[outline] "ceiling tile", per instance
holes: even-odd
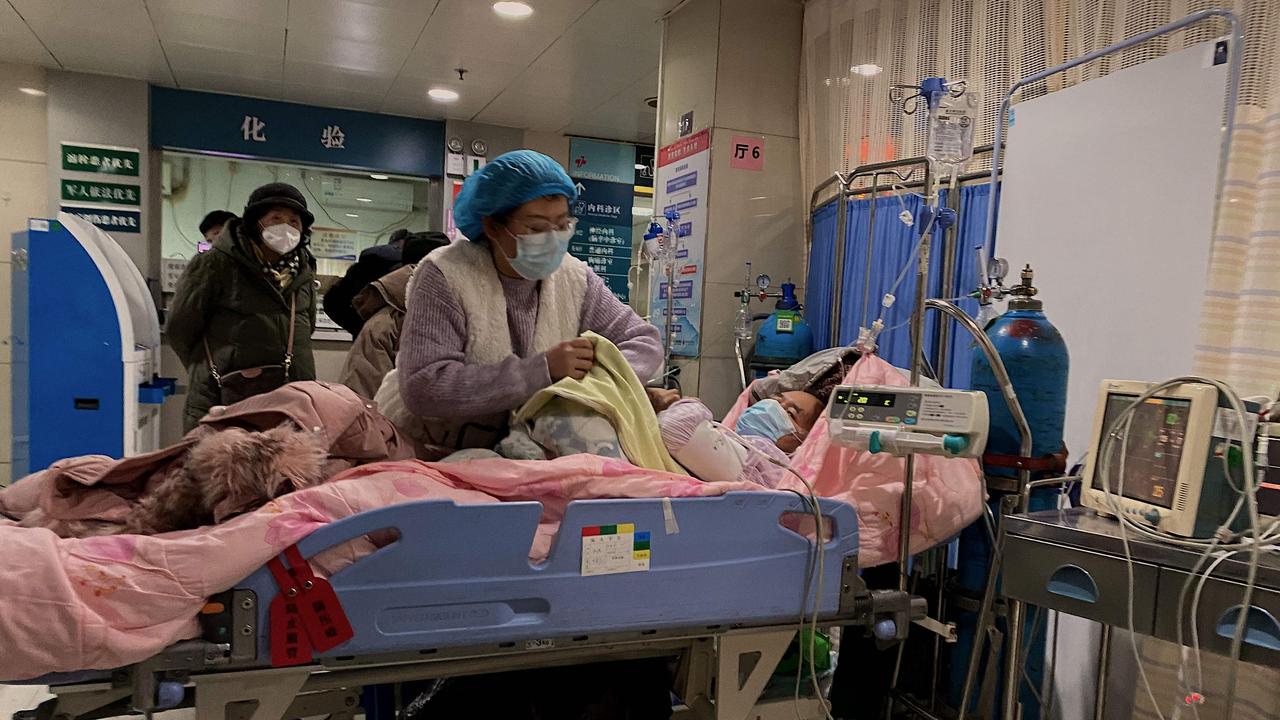
[[[146,0],[147,6],[152,13],[188,13],[234,21],[245,27],[265,27],[279,29],[285,28],[289,0]]]
[[[461,82],[456,81],[456,75],[452,80],[448,76],[438,79],[420,79],[406,77],[402,75],[391,86],[390,94],[402,97],[417,97],[426,98],[426,93],[432,88],[440,87],[453,90],[459,93],[459,100],[448,105],[473,108],[472,114],[485,106],[500,93],[507,83],[476,83],[468,74],[468,80]]]
[[[283,80],[283,65],[281,56],[254,55],[224,50],[219,50],[179,43],[166,43],[165,48],[171,65],[181,82],[182,74],[191,71],[251,79],[279,81]]]
[[[377,4],[358,0],[307,0],[289,4],[288,28],[292,37],[338,38],[377,45],[408,48],[414,45],[435,8],[436,0]]]
[[[194,70],[177,71],[178,84],[180,88],[271,99],[278,99],[282,84],[278,81],[265,80],[236,76],[232,76]]]
[[[542,131],[556,131],[568,124],[572,118],[573,113],[561,100],[538,95],[528,95],[515,92],[505,92],[491,103],[473,119],[479,122]]]
[[[651,71],[651,66],[638,66],[627,54],[602,43],[576,43],[576,48],[562,38],[521,74],[512,87],[524,93],[544,95],[572,102],[575,109],[589,109],[605,101]]]
[[[275,57],[278,61],[283,58],[285,35],[284,28],[265,25],[247,24],[242,21],[207,15],[167,10],[152,9],[151,16],[161,42],[167,52],[171,52],[173,45],[178,43],[201,48],[232,51],[251,55]]]
[[[19,63],[27,63],[57,67],[56,61],[40,43],[37,37],[8,2],[0,4],[0,61]]]
[[[67,69],[168,82],[173,80],[142,0],[98,0],[88,3],[71,0],[14,0],[13,5],[62,65]]]
[[[343,108],[377,113],[383,98],[382,93],[364,93],[326,87],[315,87],[291,85],[284,85],[278,99],[286,101],[324,107]]]
[[[410,54],[400,74],[401,78],[437,80],[499,90],[506,88],[528,65],[508,61],[504,58],[499,60],[476,53],[474,49],[467,53],[456,53],[436,52],[434,48],[419,44]],[[456,68],[464,68],[466,72],[462,81],[458,80]]]
[[[468,101],[465,97],[454,103],[440,103],[432,101],[423,95],[405,95],[392,93],[384,100],[380,111],[386,113],[436,119],[456,119],[469,120],[486,104],[487,99],[474,100]]]
[[[504,19],[492,11],[492,3],[485,0],[441,0],[417,45],[447,55],[476,53],[477,49],[491,50],[493,54],[508,62],[526,65],[533,60],[591,6],[594,0],[561,0],[537,3],[535,13],[528,18],[521,20]]]
[[[333,37],[319,37],[290,33],[287,39],[286,54],[287,64],[306,63],[334,66],[348,70],[368,73],[387,74],[389,78],[394,76],[404,64],[409,52],[408,47],[393,47],[381,44],[360,42]]]
[[[584,123],[571,123],[563,128],[563,132],[567,135],[612,140],[621,142],[644,143],[649,142],[648,137],[637,132],[624,130],[608,125],[595,125]]]
[[[325,88],[330,90],[385,95],[391,87],[394,73],[376,73],[353,71],[346,68],[316,63],[298,62],[291,60],[284,65],[284,81],[289,84],[314,88]]]
[[[570,36],[585,38],[607,38],[615,48],[622,47],[652,50],[652,54],[656,56],[661,33],[661,26],[657,21],[665,11],[654,10],[655,3],[638,2],[634,0],[599,0],[570,29]]]

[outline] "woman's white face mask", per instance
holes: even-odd
[[[273,251],[281,255],[285,255],[297,247],[301,238],[301,232],[291,225],[280,223],[262,229],[261,234],[264,244]]]
[[[565,228],[517,235],[507,229],[507,233],[517,240],[516,256],[507,258],[514,271],[528,280],[539,280],[546,279],[558,269],[568,251],[568,245],[574,234],[576,227],[576,219],[571,219]]]

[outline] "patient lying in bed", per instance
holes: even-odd
[[[709,482],[748,481],[775,489],[789,473],[782,465],[787,465],[790,454],[798,449],[822,413],[825,404],[822,398],[808,391],[787,391],[755,402],[744,411],[731,432],[715,423],[712,412],[698,399],[674,399],[669,391],[655,391],[650,394],[656,410],[664,444],[670,453],[694,476]]]

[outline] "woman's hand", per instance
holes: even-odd
[[[681,399],[680,391],[675,389],[651,388],[646,388],[646,392],[653,408],[657,412],[661,412],[667,409],[677,401]]]
[[[559,344],[547,351],[546,356],[551,381],[556,382],[567,377],[576,380],[582,380],[593,367],[595,354],[593,342],[586,338],[578,338]]]

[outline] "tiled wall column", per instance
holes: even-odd
[[[46,136],[47,116],[45,71],[40,67],[0,63],[0,156],[0,486],[11,482],[13,418],[11,379],[14,366],[11,297],[11,235],[26,228],[28,218],[47,216],[46,196],[47,168]]]
[[[776,286],[790,278],[803,291],[805,191],[800,185],[798,102],[803,5],[798,0],[690,0],[665,21],[663,46],[658,146],[677,140],[679,118],[693,110],[693,131],[711,127],[710,187],[701,326],[701,356],[680,374],[686,394],[697,394],[717,415],[727,411],[740,390],[732,327],[738,306],[732,292],[742,286],[747,261],[753,262],[753,274],[768,273]],[[762,140],[764,162],[761,170],[731,167],[736,135]],[[765,312],[773,308],[753,301],[752,313]]]

